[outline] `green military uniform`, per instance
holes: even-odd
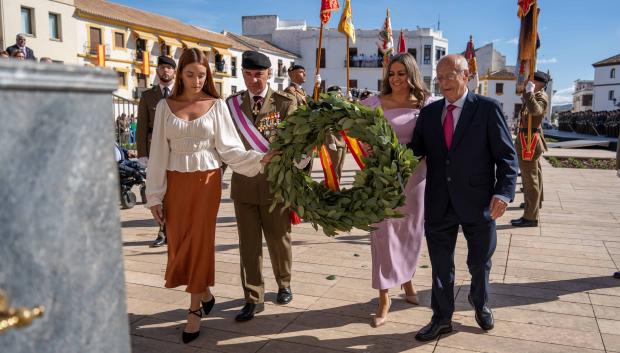
[[[307,99],[307,95],[305,91],[301,85],[298,85],[292,82],[291,83],[284,91],[285,92],[290,94],[295,97],[297,105],[298,106],[304,106],[308,104]]]
[[[543,192],[542,169],[540,161],[543,152],[547,150],[542,131],[542,122],[549,106],[549,101],[548,97],[544,91],[539,91],[530,93],[527,92],[523,94],[523,104],[520,113],[520,128],[517,136],[515,145],[518,156],[519,166],[521,172],[525,204],[524,219],[530,221],[537,221],[539,216],[539,210],[543,197]],[[526,149],[528,130],[528,115],[532,120],[531,124],[532,132],[532,140],[529,154]]]
[[[270,256],[275,278],[280,289],[290,287],[292,255],[290,229],[291,229],[289,210],[281,204],[269,213],[269,209],[273,199],[266,173],[251,177],[247,177],[233,172],[231,183],[231,197],[234,202],[239,238],[241,277],[246,303],[258,304],[264,302],[264,281],[262,273],[262,238],[264,234]],[[258,128],[268,119],[278,115],[283,120],[295,111],[297,107],[295,98],[287,93],[275,91],[269,88],[260,109],[252,102],[249,91],[244,91],[228,98],[228,101],[241,95],[242,102],[240,107],[243,112],[254,124]],[[251,149],[250,145],[242,133],[239,134],[246,148]]]

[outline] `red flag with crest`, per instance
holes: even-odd
[[[321,9],[321,20],[323,24],[323,25],[327,25],[331,17],[331,12],[339,9],[339,5],[338,0],[322,0]]]

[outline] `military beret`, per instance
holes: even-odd
[[[548,83],[550,79],[549,75],[547,73],[540,71],[536,71],[534,75],[534,80],[545,83]]]
[[[169,65],[175,69],[176,69],[177,65],[174,59],[171,58],[163,55],[158,57],[157,65]]]
[[[301,65],[296,64],[296,65],[291,66],[288,71],[290,72],[298,69],[302,69],[305,70],[305,68]]]
[[[271,63],[268,57],[265,55],[256,51],[245,51],[242,55],[242,68],[247,69],[254,70],[267,69],[271,68]]]

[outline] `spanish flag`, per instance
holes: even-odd
[[[356,35],[354,26],[352,22],[352,11],[351,7],[350,0],[345,0],[345,4],[344,7],[338,28],[338,31],[344,34],[350,38],[353,44],[356,40]]]
[[[321,20],[323,25],[327,25],[331,17],[331,12],[339,9],[339,5],[338,0],[322,0],[321,11]]]

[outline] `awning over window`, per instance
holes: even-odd
[[[160,40],[164,42],[167,45],[174,46],[179,48],[183,47],[183,43],[177,39],[161,35],[159,35]]]
[[[183,40],[180,41],[188,48],[196,48],[202,51],[205,51],[208,52],[212,50],[209,47],[203,46],[195,42],[194,42]]]
[[[228,56],[232,56],[232,53],[227,49],[222,48],[214,47],[214,50],[217,50],[221,55]]]
[[[156,42],[158,41],[158,38],[153,34],[137,30],[133,29],[132,30],[132,31],[137,37],[141,39],[148,40]]]

